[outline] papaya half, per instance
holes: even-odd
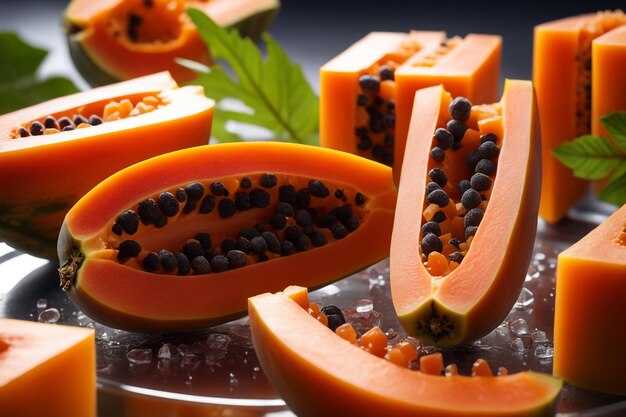
[[[342,417],[346,416],[377,417],[387,415],[400,417],[483,416],[509,416],[552,415],[553,403],[561,388],[561,381],[541,373],[525,372],[503,376],[463,376],[451,373],[445,376],[426,370],[425,362],[421,361],[421,371],[415,371],[382,358],[342,338],[308,312],[308,297],[305,288],[291,287],[281,293],[257,295],[249,300],[250,326],[255,349],[264,373],[293,412],[301,417]]]
[[[204,97],[203,89],[194,86],[178,88],[169,74],[161,73],[56,99],[8,114],[0,116],[0,179],[0,237],[11,246],[37,256],[56,260],[56,243],[63,218],[72,205],[97,183],[118,170],[141,160],[178,149],[206,144],[210,136],[214,102]]]
[[[67,214],[58,242],[61,284],[76,304],[90,317],[109,326],[140,331],[177,332],[216,324],[245,314],[247,297],[281,288],[294,280],[300,285],[315,288],[358,271],[388,255],[396,194],[389,167],[349,154],[318,147],[270,142],[251,142],[212,145],[174,152],[138,163],[106,179],[81,199]]]
[[[625,65],[626,57],[626,16],[620,9],[576,16],[541,24],[534,28],[533,67],[533,80],[536,87],[538,104],[541,121],[543,172],[541,200],[539,214],[546,222],[555,223],[564,217],[570,208],[589,191],[589,182],[575,177],[571,170],[556,159],[552,153],[553,149],[563,143],[587,134],[600,135],[610,140],[600,121],[600,117],[619,110],[626,110],[626,96],[622,93],[626,87]]]
[[[162,71],[169,71],[178,82],[188,81],[196,77],[194,72],[176,63],[176,58],[183,58],[209,65],[211,61],[208,49],[186,13],[188,6],[200,9],[220,25],[237,28],[242,36],[258,37],[272,22],[280,7],[280,0],[97,0],[72,0],[65,11],[64,22],[71,57],[82,76],[92,86],[104,85]]]
[[[408,33],[374,32],[367,35],[322,67],[320,73],[320,142],[323,146],[357,154],[394,167],[394,179],[398,182],[404,148],[403,144],[408,131],[414,95],[418,89],[442,83],[452,94],[464,96],[473,101],[481,103],[497,101],[498,92],[501,46],[501,36],[470,34],[463,38],[457,36],[448,38],[444,32],[412,31]]]
[[[619,329],[626,327],[626,248],[626,204],[618,210],[599,226],[573,245],[559,254],[557,264],[556,298],[554,328],[554,373],[569,383],[592,390],[626,396],[626,363],[623,358],[623,353],[626,348],[626,334]]]
[[[411,126],[407,141],[401,178],[390,253],[390,273],[392,300],[400,321],[408,333],[428,344],[451,346],[477,339],[487,334],[505,319],[521,291],[532,254],[536,229],[541,177],[539,131],[533,86],[527,81],[507,80],[501,103],[474,106],[464,97],[453,98],[440,85],[416,92]]]

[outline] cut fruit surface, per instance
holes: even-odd
[[[20,417],[44,416],[57,417],[96,417],[96,374],[95,341],[93,329],[89,329],[0,318],[0,409],[3,416]]]
[[[461,95],[479,103],[495,101],[497,97],[499,74],[501,40],[499,36],[470,34],[463,38],[457,37],[447,38],[445,32],[431,32],[413,31],[409,33],[372,32],[323,66],[320,72],[320,141],[322,146],[350,152],[394,166],[394,179],[398,182],[405,140],[409,124],[414,94],[418,89],[442,83],[455,95]]]
[[[561,387],[561,382],[549,376],[531,372],[525,372],[503,377],[479,377],[431,375],[411,370],[379,357],[343,339],[313,317],[286,293],[260,295],[249,299],[250,325],[256,352],[265,374],[293,412],[302,417],[324,416],[333,417],[355,416],[370,417],[386,415],[401,416],[513,416],[549,414],[551,406]]]
[[[542,149],[542,194],[539,215],[548,222],[553,224],[563,218],[571,206],[587,193],[589,186],[588,181],[576,178],[569,168],[559,162],[552,153],[553,148],[584,134],[606,134],[599,121],[600,117],[612,112],[626,109],[626,99],[622,93],[626,82],[623,74],[626,39],[622,26],[626,24],[626,16],[622,11],[616,10],[570,17],[538,25],[534,29],[533,80],[536,86],[538,105],[541,121]]]
[[[204,96],[202,88],[191,86],[179,88],[168,73],[161,73],[56,99],[8,114],[0,116],[0,237],[15,248],[39,256],[56,260],[56,242],[63,218],[68,210],[78,199],[99,182],[116,171],[141,160],[174,150],[206,144],[210,136],[214,102]]]
[[[558,256],[557,271],[554,340],[554,374],[572,384],[596,391],[626,395],[626,364],[622,357],[626,347],[626,336],[623,332],[614,330],[626,327],[626,306],[624,302],[626,295],[626,206],[623,206],[598,227]],[[609,340],[609,343],[597,343],[602,340]]]
[[[213,145],[164,155],[130,167],[104,181],[77,203],[67,215],[59,240],[62,285],[86,314],[110,326],[145,331],[176,331],[218,323],[244,314],[248,296],[284,287],[296,276],[296,284],[317,287],[350,274],[388,255],[396,193],[389,168],[375,162],[332,150],[308,146],[265,142]]]
[[[166,70],[171,72],[177,81],[182,82],[195,78],[196,74],[177,63],[175,59],[182,58],[192,60],[207,65],[211,63],[208,49],[186,14],[188,7],[198,8],[220,25],[237,28],[242,36],[258,37],[272,22],[280,7],[279,0],[114,0],[72,0],[65,11],[64,22],[71,54],[77,67],[85,79],[92,85],[102,85]]]
[[[463,98],[453,98],[440,86],[427,88],[416,92],[410,132],[408,137],[395,216],[390,259],[391,292],[395,309],[407,333],[429,344],[450,346],[474,340],[487,334],[502,322],[514,304],[522,287],[533,249],[540,189],[540,155],[538,123],[532,83],[525,81],[507,80],[500,105],[472,106]],[[443,160],[433,155],[434,149],[442,150]]]

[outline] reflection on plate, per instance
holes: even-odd
[[[97,371],[99,387],[99,416],[228,416],[292,416],[268,382],[259,366],[250,338],[247,318],[202,331],[169,335],[131,333],[105,327],[95,323],[76,308],[59,288],[56,269],[43,261],[12,251],[7,245],[0,245],[0,275],[3,281],[0,289],[0,316],[56,322],[64,324],[93,327],[97,337]],[[442,351],[446,363],[457,363],[460,373],[469,374],[473,361],[481,356],[495,369],[503,365],[512,373],[528,369],[550,373],[552,368],[552,342],[556,259],[559,252],[593,228],[595,224],[579,221],[565,221],[555,228],[541,224],[523,292],[505,322],[483,339],[466,346]],[[390,339],[398,342],[406,337],[395,316],[389,293],[389,261],[384,260],[358,273],[312,293],[310,298],[322,305],[333,304],[343,308],[355,306],[359,300],[371,300],[359,302],[359,312],[352,311],[351,317],[362,325],[381,322]],[[620,415],[626,408],[619,397],[595,393],[565,386],[557,411],[563,416],[582,416],[594,409],[594,415]],[[433,347],[423,346],[419,350],[423,354],[441,350]]]

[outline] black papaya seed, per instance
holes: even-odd
[[[175,195],[176,199],[181,203],[183,203],[187,200],[187,196],[185,191],[184,188],[180,187],[176,189]]]
[[[228,270],[229,268],[229,263],[228,258],[222,255],[217,255],[210,259],[210,265],[213,272],[223,272]]]
[[[119,215],[116,221],[122,228],[125,233],[132,235],[136,233],[138,229],[140,218],[138,214],[133,210],[126,210]]]
[[[237,250],[230,250],[226,255],[229,262],[229,269],[235,269],[243,267],[247,265],[247,256],[244,252]]]
[[[213,211],[215,207],[215,197],[212,195],[208,195],[203,198],[199,209],[199,213],[203,214],[207,214]]]
[[[174,254],[174,255],[176,259],[178,268],[177,270],[177,274],[182,276],[183,275],[188,275],[191,270],[191,265],[188,258],[183,253],[179,252],[178,252]]]
[[[228,196],[229,192],[223,184],[222,182],[216,181],[211,184],[210,189],[211,193],[216,196]]]
[[[272,188],[277,185],[277,178],[274,174],[270,173],[266,173],[261,177],[261,181],[260,182],[262,187],[267,188]]]
[[[284,185],[279,187],[279,201],[285,203],[289,204],[292,206],[296,206],[297,202],[297,191],[293,185]]]
[[[210,262],[203,256],[198,256],[191,261],[191,267],[196,274],[207,274],[212,272],[211,269]]]
[[[194,183],[189,184],[185,187],[185,191],[187,194],[188,198],[198,201],[199,200],[203,197],[205,190],[204,185],[198,182],[194,182]]]
[[[280,254],[281,250],[280,242],[278,238],[274,233],[270,232],[263,232],[261,235],[266,242],[267,248],[267,250],[273,253]]]
[[[258,255],[265,253],[268,249],[267,243],[265,239],[261,236],[257,236],[250,241],[250,251]]]
[[[252,186],[252,182],[250,178],[246,176],[244,176],[241,181],[240,184],[241,188],[248,189]]]
[[[280,242],[281,248],[281,256],[288,256],[293,254],[296,253],[296,249],[295,244],[288,240],[284,240]]]
[[[220,217],[225,218],[233,216],[236,212],[236,206],[233,200],[232,200],[228,198],[225,198],[221,199],[218,205],[218,210]]]
[[[259,208],[264,208],[268,206],[270,202],[270,195],[264,189],[256,188],[251,190],[249,194],[250,198],[251,206]]]
[[[164,215],[168,217],[172,217],[176,215],[180,207],[179,203],[175,196],[169,192],[162,192],[159,196],[158,200],[158,204],[159,208]]]
[[[244,191],[238,191],[235,195],[235,205],[238,211],[244,211],[248,210],[252,207],[251,205],[251,201],[248,193]]]
[[[158,272],[161,267],[161,262],[158,254],[154,252],[149,252],[142,261],[142,266],[145,271],[150,272]]]
[[[205,250],[211,248],[212,246],[212,240],[210,234],[205,232],[198,232],[194,237],[194,239],[198,241],[202,246]]]
[[[472,104],[467,98],[463,97],[457,97],[449,104],[449,111],[452,118],[461,122],[467,121],[470,117]]]
[[[439,238],[433,233],[428,233],[423,237],[420,245],[423,253],[427,256],[432,252],[441,252],[443,249],[443,245]]]
[[[171,252],[163,248],[159,253],[159,258],[161,265],[166,272],[173,272],[178,266],[178,264],[175,255]]]
[[[118,252],[117,259],[120,260],[124,260],[128,258],[135,258],[139,255],[141,251],[141,247],[139,243],[133,240],[126,240],[121,242],[118,248]]]

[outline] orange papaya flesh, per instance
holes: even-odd
[[[76,304],[89,316],[113,327],[144,331],[176,331],[215,324],[245,314],[247,297],[285,285],[297,275],[296,284],[317,287],[350,274],[388,255],[396,193],[389,168],[369,160],[325,148],[266,142],[211,145],[168,154],[139,163],[108,178],[79,201],[66,216],[58,246],[62,284]]]
[[[39,415],[54,417],[95,417],[97,413],[96,406],[96,352],[94,330],[85,328],[2,318],[0,318],[0,408],[3,416],[20,417],[29,417]],[[63,383],[59,383],[59,375],[63,375]],[[33,402],[33,394],[37,395],[37,400]]]
[[[243,36],[258,37],[272,22],[280,7],[280,0],[213,0],[209,1],[163,0],[107,0],[95,2],[88,0],[72,0],[64,13],[64,25],[67,33],[71,56],[82,75],[91,85],[101,85],[145,75],[160,71],[170,71],[178,82],[188,81],[196,77],[194,72],[176,63],[176,58],[185,58],[208,65],[212,62],[208,50],[186,13],[188,7],[199,8],[220,25],[237,28]]]
[[[368,35],[322,67],[321,72],[321,85],[320,142],[325,146],[361,155],[398,168],[402,161],[403,150],[415,91],[424,87],[443,83],[456,95],[462,95],[478,102],[496,101],[501,40],[498,36],[468,34],[464,39],[459,37],[447,38],[444,32],[429,32],[413,31],[407,34],[375,32]],[[397,183],[399,175],[394,174]]]
[[[613,38],[611,33],[626,24],[626,17],[621,10],[575,16],[538,25],[534,31],[533,64],[533,80],[536,86],[538,103],[541,120],[542,148],[543,159],[542,164],[543,177],[540,216],[549,223],[555,223],[564,217],[571,206],[587,193],[590,183],[574,176],[570,169],[560,163],[552,154],[552,150],[560,144],[589,133],[607,136],[599,121],[600,117],[616,110],[624,110],[626,102],[619,86],[624,84],[619,68],[623,68],[623,53],[615,54],[614,46],[603,45],[606,39],[609,44],[621,43],[623,50],[624,36],[617,35]],[[594,58],[594,49],[598,60]]]
[[[414,371],[379,357],[343,339],[312,317],[285,293],[259,295],[249,299],[248,305],[252,337],[260,363],[267,377],[294,413],[300,416],[373,416],[389,415],[398,416],[483,416],[487,415],[514,416],[549,413],[551,406],[561,387],[560,381],[547,375],[531,372],[524,372],[502,377],[473,377],[457,375],[443,376]],[[432,359],[430,355],[424,357],[428,363]]]
[[[554,374],[572,384],[593,390],[626,396],[626,382],[623,377],[626,367],[623,356],[626,345],[626,335],[617,329],[623,329],[626,324],[626,308],[623,301],[626,296],[626,278],[624,262],[626,250],[626,206],[622,206],[602,224],[558,256],[554,333]]]
[[[205,97],[201,88],[191,86],[179,88],[167,72],[149,76],[56,99],[5,115],[0,117],[0,176],[4,179],[0,183],[0,235],[4,241],[18,249],[49,259],[56,259],[56,243],[63,218],[71,206],[84,194],[99,182],[116,171],[141,160],[178,149],[206,144],[209,139],[214,102]],[[65,122],[70,126],[69,130],[57,132]],[[75,118],[81,128],[71,129]],[[29,134],[22,138],[19,132],[27,129]],[[43,134],[32,136],[31,132]]]
[[[407,144],[397,203],[390,256],[390,272],[392,300],[400,320],[407,333],[428,344],[451,346],[477,339],[487,334],[501,323],[513,306],[522,287],[532,252],[536,228],[541,176],[538,122],[532,83],[525,81],[507,80],[501,104],[501,116],[489,116],[489,125],[500,151],[493,160],[497,162],[496,171],[492,176],[482,175],[486,185],[479,206],[454,219],[453,228],[445,214],[440,216],[440,224],[434,216],[429,223],[423,211],[437,203],[426,191],[428,183],[438,178],[431,172],[438,167],[451,183],[470,177],[469,194],[478,187],[473,180],[478,174],[471,171],[467,163],[476,146],[480,121],[470,117],[465,135],[469,135],[467,144],[464,137],[458,144],[457,155],[452,147],[446,150],[443,163],[433,160],[431,153],[434,146],[441,143],[432,133],[446,125],[440,123],[442,114],[449,118],[450,95],[440,86],[420,90],[416,95],[412,122]],[[458,202],[460,193],[455,186],[446,197]],[[439,228],[443,234],[444,242],[437,238]],[[434,251],[442,255],[434,257]]]

